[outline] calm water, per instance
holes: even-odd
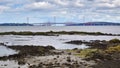
[[[119,31],[120,27],[120,26],[0,26],[0,32],[4,32],[17,31],[17,32],[20,31],[27,31],[37,32],[40,31],[38,32],[42,31],[40,32],[52,31],[50,30],[55,31],[83,31],[92,32],[96,32],[111,33],[120,34],[120,29]]]
[[[0,46],[0,56],[6,56],[14,54],[18,53],[16,51],[8,48],[4,46]]]
[[[0,35],[0,42],[4,43],[10,46],[11,45],[31,45],[44,46],[51,45],[55,47],[57,49],[68,49],[79,48],[83,49],[84,48],[88,48],[88,47],[84,45],[79,45],[81,46],[70,44],[66,44],[65,42],[73,40],[87,40],[85,41],[94,40],[108,40],[113,39],[115,38],[120,39],[120,36],[98,36],[82,35],[68,35],[52,36],[28,36],[12,35]],[[0,26],[0,32],[4,32],[17,31],[15,32],[24,31],[40,32],[52,31],[50,30],[55,31],[79,31],[96,32],[111,33],[116,34],[120,34],[120,26],[68,26],[66,27],[62,26],[54,27],[56,26],[52,27],[48,26],[43,27],[39,26]],[[2,46],[0,46],[0,56],[8,55],[16,53],[15,51],[8,49]]]
[[[7,44],[8,45],[30,45],[45,46],[49,45],[53,46],[58,49],[68,49],[79,48],[84,49],[82,48],[87,48],[87,46],[83,45],[77,46],[79,45],[68,44],[64,43],[72,40],[84,40],[88,41],[93,40],[107,40],[114,39],[115,38],[120,39],[120,36],[97,36],[83,35],[67,35],[53,36],[27,36],[13,35],[3,35],[5,36],[0,36],[0,42],[3,42]]]

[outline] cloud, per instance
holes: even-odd
[[[84,14],[86,14],[86,16],[92,15],[93,17],[91,18],[100,18],[101,16],[101,20],[103,19],[101,14],[105,15],[109,15],[110,17],[105,16],[103,17],[110,18],[116,16],[120,16],[120,13],[117,11],[120,11],[120,0],[0,0],[0,11],[1,13],[5,13],[5,12],[25,14],[26,12],[26,14],[30,13],[29,16],[33,16],[35,13],[39,13],[35,15],[38,16],[40,15],[38,14],[47,14],[44,16],[50,16],[54,15],[63,17],[74,18],[72,17],[77,18],[83,18]],[[91,14],[95,13],[94,14],[94,15]],[[119,14],[116,14],[117,13]]]
[[[83,7],[85,5],[79,0],[77,0],[74,5],[77,7]]]
[[[115,4],[105,3],[102,3],[98,4],[98,7],[107,8],[112,8],[116,7]]]
[[[54,7],[55,6],[48,2],[34,2],[36,3],[29,4],[24,7],[26,8],[35,10],[42,9],[49,9]]]
[[[105,8],[103,7],[107,8],[111,8],[111,9],[120,7],[120,0],[100,0],[102,1],[99,0],[98,3],[97,7],[98,5],[98,7],[102,7]]]
[[[120,7],[120,0],[114,0],[113,3],[116,7]]]
[[[12,1],[13,0],[0,0],[0,3],[8,3]]]
[[[0,6],[0,12],[6,11],[6,10],[10,9],[10,7],[4,6]]]
[[[62,6],[68,6],[69,5],[69,1],[65,0],[54,0],[55,3]]]

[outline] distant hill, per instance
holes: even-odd
[[[36,23],[31,24],[25,23],[1,23],[0,26],[37,26],[35,25],[44,26],[51,26],[55,24],[64,24],[66,26],[120,26],[120,23],[106,22],[94,22],[80,23],[71,22],[69,23],[42,23],[34,24]]]
[[[67,26],[120,26],[120,23],[107,22],[88,22],[86,23],[69,23],[65,25]]]
[[[4,23],[0,24],[0,26],[33,26],[33,24],[21,23]]]

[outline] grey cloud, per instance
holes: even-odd
[[[58,14],[63,12],[64,13],[66,12],[68,14],[78,15],[82,15],[82,14],[86,13],[90,14],[95,13],[99,15],[102,14],[107,14],[111,16],[113,15],[113,13],[119,12],[115,10],[119,9],[120,4],[119,6],[117,2],[114,2],[119,0],[0,0],[0,3],[4,5],[7,4],[5,5],[10,4],[12,4],[12,6],[9,6],[12,8],[9,10],[13,11],[11,10],[17,11],[21,11],[19,12],[23,11],[32,12],[47,13],[50,13],[48,14],[54,13]],[[114,6],[116,7],[102,6],[97,5],[100,4],[104,4],[102,3],[107,3],[111,5],[112,4],[116,5]],[[46,5],[43,6],[43,4],[41,8],[40,3],[41,2],[48,2],[46,3],[50,5],[48,6]],[[22,5],[17,7],[17,10],[15,6],[15,5],[19,5],[17,4],[22,4]],[[51,8],[50,6],[51,4],[52,6]],[[36,2],[36,6],[35,4]]]

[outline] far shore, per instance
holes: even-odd
[[[0,32],[0,35],[25,35],[23,36],[32,35],[34,36],[35,35],[40,35],[49,36],[53,36],[66,35],[98,35],[111,36],[120,36],[120,34],[113,34],[109,33],[95,32],[89,32],[75,31],[61,31],[55,32],[55,31],[41,32],[32,32],[28,31],[25,31],[21,32]]]

